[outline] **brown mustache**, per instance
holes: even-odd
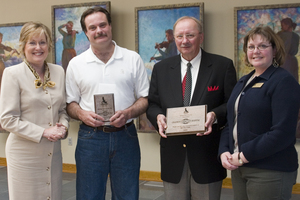
[[[98,34],[93,38],[96,39],[100,37],[107,36],[107,34],[103,33],[99,33],[101,34]]]

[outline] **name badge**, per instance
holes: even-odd
[[[257,83],[253,85],[252,88],[261,88],[264,83]]]

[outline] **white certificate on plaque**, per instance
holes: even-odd
[[[200,133],[206,132],[205,124],[206,120],[207,109],[207,105],[199,105],[197,106],[190,106],[184,107],[168,108],[167,111],[167,128],[165,132],[167,136],[183,135],[187,135],[191,134]]]

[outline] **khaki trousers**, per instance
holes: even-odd
[[[182,176],[180,182],[177,184],[172,183],[164,181],[163,184],[164,184],[165,198],[167,200],[216,200],[220,200],[221,191],[222,187],[222,181],[210,183],[208,184],[199,184],[195,182],[191,174],[188,164],[187,157],[185,161],[185,162]]]

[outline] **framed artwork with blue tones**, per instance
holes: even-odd
[[[275,5],[256,6],[242,7],[234,7],[235,33],[235,64],[238,74],[238,78],[240,78],[254,69],[249,67],[244,64],[245,53],[243,51],[243,40],[248,31],[257,26],[263,24],[271,27],[274,32],[283,40],[286,52],[286,56],[285,63],[281,66],[291,73],[299,83],[299,78],[300,72],[299,68],[300,62],[299,42],[300,30],[300,4],[279,4]],[[300,111],[299,113],[296,137],[300,139]]]
[[[1,24],[0,27],[0,63],[1,77],[3,71],[5,67],[7,67],[21,63],[23,60],[20,54],[18,49],[19,47],[19,41],[20,33],[22,26],[26,23],[13,23],[11,24]]]
[[[235,65],[237,68],[239,78],[253,70],[253,69],[246,66],[243,61],[245,55],[243,51],[243,39],[247,32],[256,26],[262,24],[270,26],[276,34],[277,32],[279,36],[283,32],[281,24],[282,21],[289,20],[297,24],[293,32],[300,36],[300,4],[282,4],[278,5],[253,6],[249,7],[234,7],[235,29]],[[298,38],[298,45],[296,50],[293,50],[294,54],[293,57],[295,57],[299,66],[300,57],[300,53],[298,52],[299,42]],[[299,71],[298,69],[294,77],[299,81]],[[290,42],[294,43],[294,41],[283,41],[286,42]],[[290,38],[285,38],[292,40],[291,36]],[[295,71],[291,71],[291,73],[295,73]],[[290,50],[286,49],[287,53]]]
[[[90,44],[85,34],[81,29],[80,20],[82,13],[86,10],[91,7],[101,6],[110,12],[110,1],[102,2],[84,3],[76,4],[56,5],[52,6],[52,22],[53,44],[53,53],[52,51],[53,58],[53,62],[62,66],[66,70],[69,62],[74,56],[78,55],[88,49]]]
[[[1,84],[2,75],[5,68],[8,67],[21,63],[23,59],[19,52],[19,39],[22,26],[26,23],[11,23],[9,24],[0,24],[0,82]],[[5,130],[0,127],[0,132],[6,132]]]
[[[151,75],[154,64],[161,61],[161,60],[178,54],[174,39],[173,32],[173,26],[176,21],[181,17],[186,16],[191,16],[199,19],[203,26],[204,18],[204,3],[187,3],[183,4],[167,5],[157,6],[139,7],[135,8],[135,49],[140,55],[145,65],[147,72],[149,80],[150,80]],[[155,130],[144,114],[138,118],[137,123],[138,130],[141,132],[154,132]]]

